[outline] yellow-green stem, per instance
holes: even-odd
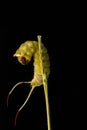
[[[48,92],[48,88],[46,83],[44,86],[45,101],[46,103],[46,108],[47,120],[47,124],[48,130],[51,130],[51,125],[50,116],[50,112],[49,103]]]

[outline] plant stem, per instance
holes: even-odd
[[[47,120],[47,124],[48,130],[51,130],[51,126],[50,117],[50,110],[49,105],[48,92],[48,87],[46,83],[44,83],[44,92],[45,96],[46,108]]]

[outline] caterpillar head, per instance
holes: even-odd
[[[31,58],[33,55],[35,51],[35,49],[34,42],[32,41],[27,41],[22,44],[20,46],[17,50],[15,54],[12,56],[17,57],[18,61],[23,65],[27,64],[31,59]]]

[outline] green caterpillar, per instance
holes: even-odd
[[[16,52],[16,53],[12,56],[17,57],[18,61],[23,65],[25,65],[29,63],[31,59],[32,55],[34,59],[34,75],[32,80],[31,81],[19,82],[15,85],[13,87],[9,93],[7,97],[7,105],[8,107],[8,103],[9,97],[10,95],[13,91],[19,84],[26,83],[31,85],[31,89],[28,96],[27,97],[25,101],[22,106],[21,106],[16,114],[14,122],[15,126],[16,124],[17,117],[20,111],[25,105],[29,99],[35,87],[37,87],[43,85],[44,89],[45,98],[46,104],[47,118],[48,130],[51,130],[50,121],[49,105],[48,96],[48,89],[47,80],[49,76],[50,72],[50,63],[49,56],[47,52],[47,50],[43,44],[41,40],[41,36],[39,34],[37,37],[38,41],[27,41],[21,44],[19,48],[18,48]]]

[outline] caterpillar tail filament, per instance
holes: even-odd
[[[16,126],[16,122],[19,112],[21,111],[28,101],[35,87],[32,87],[24,103],[23,104],[19,109],[16,114],[14,121],[14,125]]]
[[[27,81],[26,81],[24,82],[19,82],[13,86],[8,95],[6,101],[6,105],[8,108],[8,104],[9,98],[11,94],[17,86],[24,83],[27,84],[32,83]]]

